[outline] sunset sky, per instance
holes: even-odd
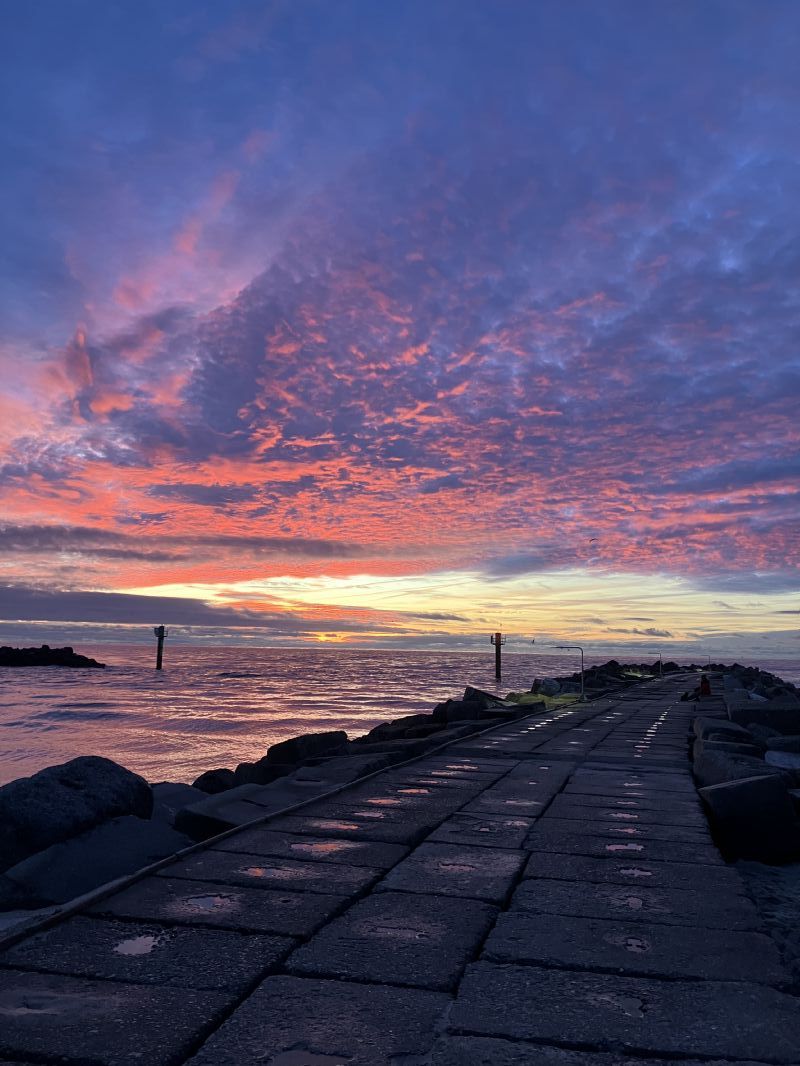
[[[183,639],[289,644],[324,641],[379,647],[481,648],[498,628],[519,648],[559,639],[599,649],[796,656],[800,643],[800,11],[797,0],[394,0],[261,0],[257,2],[43,0],[6,6],[0,74],[3,86],[0,306],[0,641],[147,639],[158,622]]]

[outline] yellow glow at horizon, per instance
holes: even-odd
[[[722,602],[719,593],[693,588],[690,583],[678,577],[605,573],[575,569],[496,579],[476,571],[447,571],[425,575],[393,576],[362,574],[343,577],[296,578],[288,575],[261,580],[215,584],[165,585],[114,590],[131,594],[196,599],[219,607],[256,608],[273,606],[276,610],[301,610],[309,607],[382,612],[419,631],[444,629],[463,634],[480,633],[498,628],[513,634],[555,634],[574,639],[651,643],[698,637],[741,629],[764,633],[776,628],[775,611],[796,606],[796,598],[785,594],[725,593]],[[317,640],[335,642],[335,621],[321,619]],[[464,621],[419,617],[428,614],[458,614]]]

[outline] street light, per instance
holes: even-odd
[[[556,647],[562,650],[579,650],[581,654],[581,686],[580,701],[585,703],[584,684],[584,651],[583,647],[575,645],[557,645]]]

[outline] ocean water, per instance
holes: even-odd
[[[113,759],[151,780],[191,781],[205,770],[260,758],[271,744],[306,732],[343,728],[354,738],[379,723],[411,713],[429,713],[436,701],[460,696],[468,683],[495,693],[529,689],[534,678],[568,674],[579,667],[579,656],[504,654],[502,682],[495,682],[493,649],[484,654],[403,652],[361,650],[183,646],[166,643],[164,671],[154,671],[154,646],[108,644],[74,649],[108,664],[105,670],[68,670],[56,668],[0,669],[0,784],[80,755],[95,754]],[[758,664],[791,681],[800,682],[796,664],[763,661]],[[586,666],[605,661],[609,656],[586,656]]]

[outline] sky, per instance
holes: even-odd
[[[472,649],[500,629],[515,647],[572,641],[596,649],[796,656],[800,643],[800,65],[800,6],[793,0],[604,0],[324,0],[231,1],[44,0],[6,5],[0,74],[7,113],[0,140],[0,639],[152,639],[150,627],[164,622],[183,640]]]

